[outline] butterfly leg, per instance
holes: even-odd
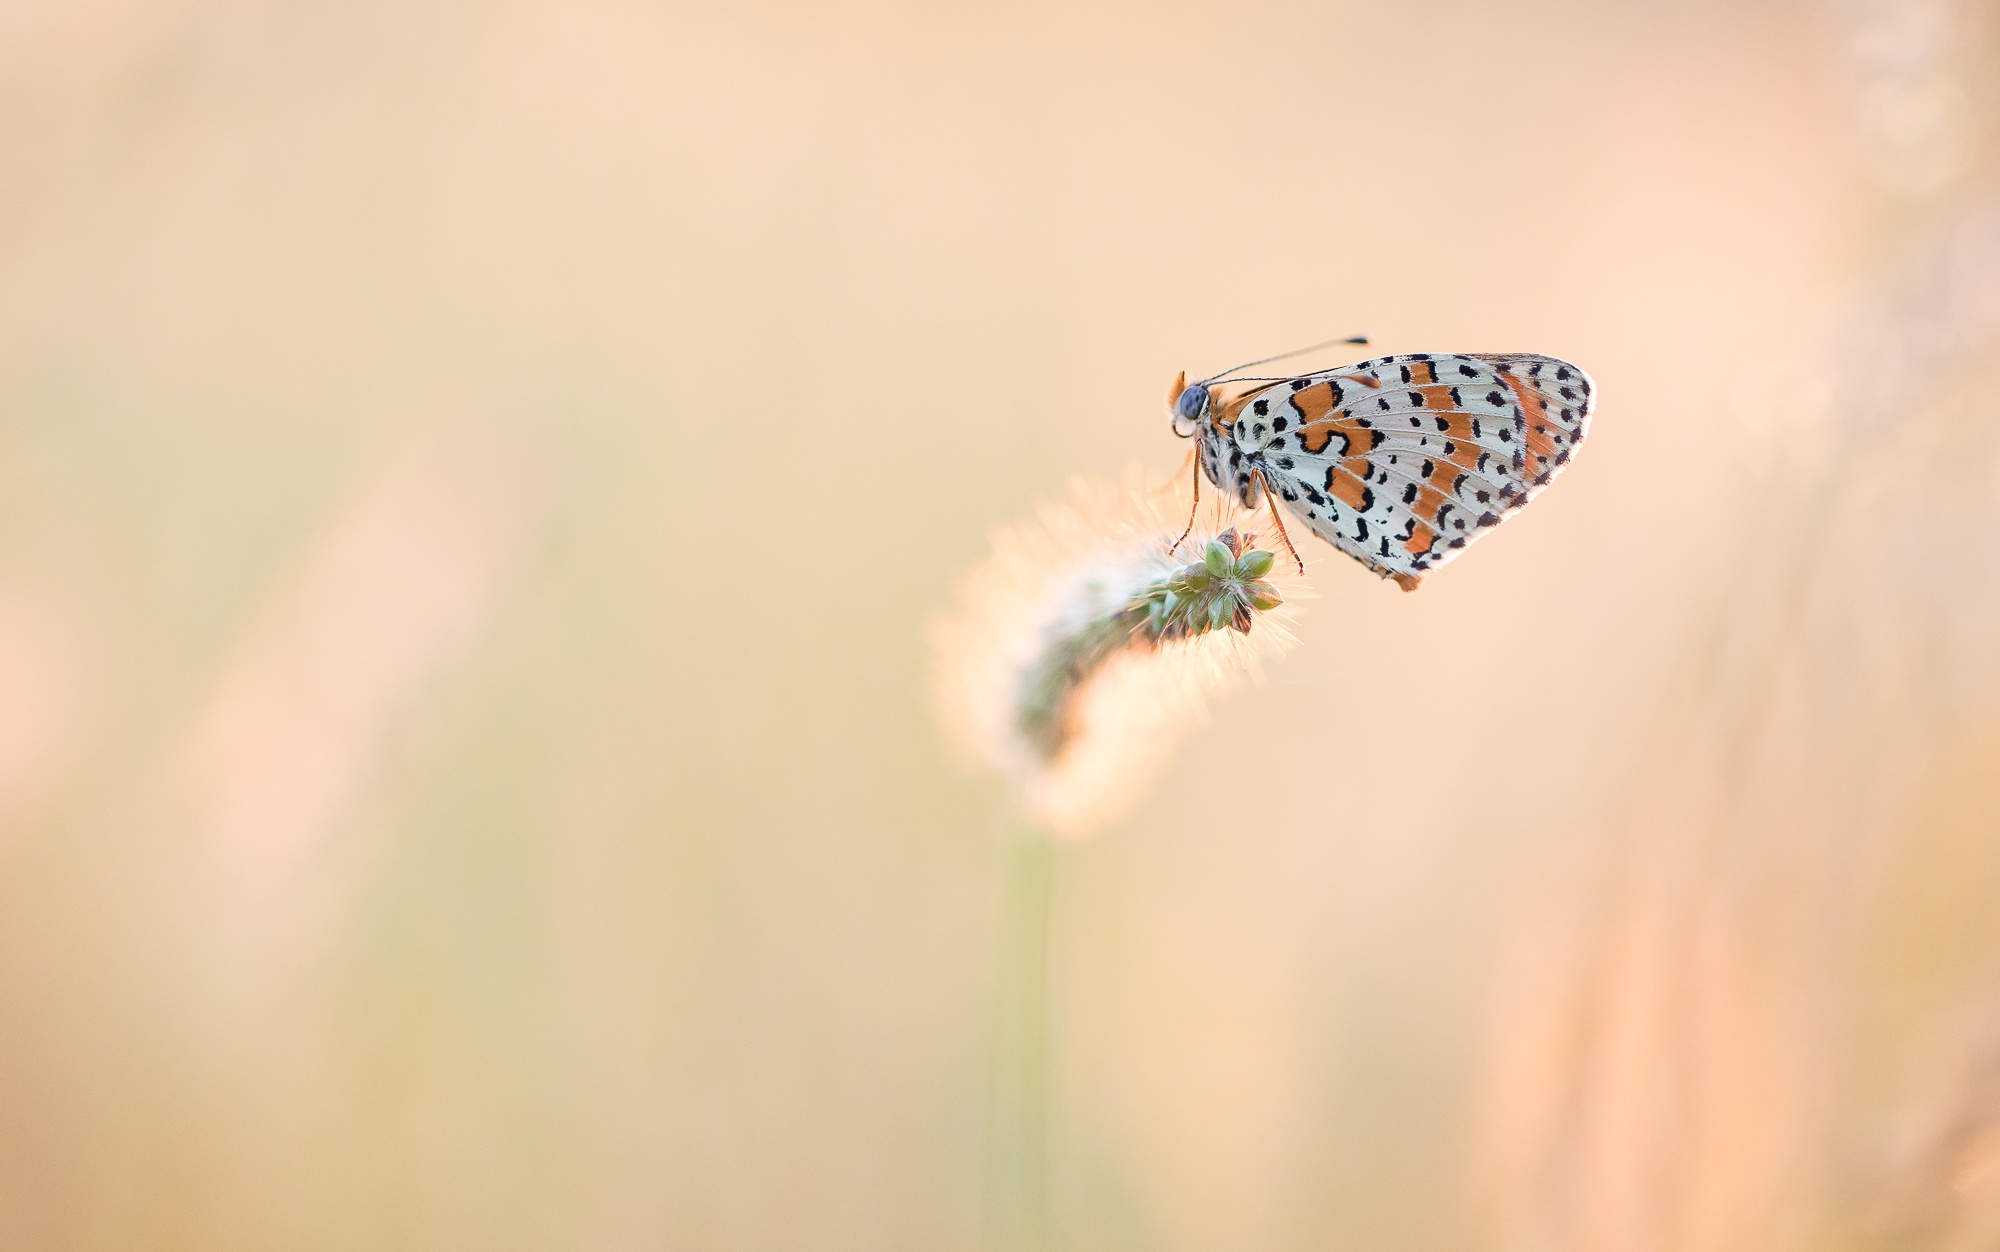
[[[1305,567],[1303,561],[1289,537],[1280,514],[1276,495],[1262,475],[1261,470],[1253,470],[1252,474],[1255,481],[1259,484],[1266,503],[1269,507],[1275,524],[1288,552],[1293,558],[1301,575],[1305,574]]]
[[[1191,447],[1189,458],[1189,466],[1193,469],[1192,478],[1193,487],[1191,508],[1187,525],[1182,534],[1169,549],[1169,555],[1173,555],[1192,532],[1199,506],[1199,485],[1201,478],[1201,473],[1196,462],[1196,451]]]

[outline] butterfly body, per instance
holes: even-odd
[[[1196,440],[1200,472],[1218,489],[1255,508],[1267,495],[1314,533],[1408,590],[1538,493],[1568,463],[1587,432],[1596,389],[1582,369],[1553,357],[1519,354],[1419,354],[1389,356],[1282,380],[1258,380],[1225,397],[1232,383],[1177,385],[1169,404],[1176,432]]]

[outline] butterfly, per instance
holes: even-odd
[[[1201,477],[1252,510],[1267,501],[1283,534],[1279,505],[1321,538],[1408,591],[1539,493],[1571,460],[1588,431],[1596,389],[1583,369],[1555,357],[1527,354],[1412,354],[1387,356],[1296,377],[1231,379],[1227,376],[1282,356],[1249,363],[1189,385],[1181,373],[1168,396],[1169,415],[1176,435],[1195,438],[1197,504]],[[1224,396],[1239,383],[1249,389]]]

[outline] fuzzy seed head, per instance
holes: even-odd
[[[1038,522],[995,533],[993,555],[960,586],[958,611],[934,625],[937,696],[947,726],[971,757],[1005,776],[1032,820],[1057,834],[1081,835],[1123,814],[1137,799],[1175,738],[1205,721],[1207,701],[1257,675],[1260,658],[1290,646],[1282,615],[1303,581],[1282,575],[1274,553],[1256,546],[1250,516],[1226,501],[1210,501],[1185,541],[1174,544],[1186,522],[1186,497],[1134,483],[1118,490],[1077,482],[1067,504],[1043,509]]]

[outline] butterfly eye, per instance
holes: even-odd
[[[1174,432],[1183,438],[1191,436],[1207,409],[1210,401],[1210,393],[1207,387],[1197,385],[1188,388],[1179,395],[1174,406]]]

